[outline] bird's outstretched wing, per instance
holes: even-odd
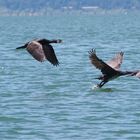
[[[97,57],[96,52],[93,48],[90,52],[89,50],[89,57],[91,61],[91,62],[97,69],[101,70],[101,72],[105,75],[109,75],[117,72],[117,71],[108,65],[102,60]]]
[[[116,56],[106,63],[109,65],[109,66],[116,70],[120,70],[119,69],[122,63],[123,59],[123,54],[125,53],[122,52],[120,52],[116,54]]]
[[[29,53],[37,60],[41,62],[45,61],[46,59],[43,49],[41,44],[35,41],[33,41],[29,43],[26,48]]]
[[[136,75],[136,77],[140,78],[140,71],[138,71]]]
[[[47,45],[43,45],[43,48],[46,59],[51,63],[56,66],[59,65],[59,62],[54,51],[53,47],[49,44]]]

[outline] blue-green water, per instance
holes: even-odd
[[[88,56],[88,51],[93,48],[96,48],[97,53],[103,60],[107,60],[113,57],[116,52],[121,51],[125,52],[122,68],[124,70],[140,69],[140,14],[135,14],[131,13],[126,15],[89,15],[85,14],[77,15],[64,15],[40,17],[0,17],[0,30],[1,34],[0,39],[0,139],[3,140],[60,140],[116,140],[140,140],[140,134],[140,80],[134,77],[122,77],[108,83],[100,90],[95,90],[91,88],[99,82],[93,78],[98,76],[101,73],[91,65]],[[33,59],[26,51],[27,50],[19,51],[15,50],[15,48],[34,38],[62,39],[64,43],[55,45],[53,45],[60,63],[60,67],[53,67],[49,62],[40,63]]]

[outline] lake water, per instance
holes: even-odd
[[[88,14],[68,14],[39,17],[0,17],[0,29],[1,33],[0,40],[0,104],[0,139],[3,140],[87,140],[140,140],[140,79],[133,77],[122,77],[108,83],[101,90],[96,90],[91,88],[96,84],[100,82],[94,78],[100,75],[100,71],[96,69],[90,63],[88,55],[88,51],[93,48],[96,48],[97,55],[104,60],[108,60],[114,56],[116,52],[123,51],[125,54],[122,66],[122,70],[135,70],[140,69],[140,14],[132,13],[126,14],[94,15]],[[63,43],[53,45],[60,63],[59,67],[54,67],[48,62],[40,63],[35,60],[24,50],[17,51],[15,48],[21,46],[26,42],[35,38],[62,39]]]

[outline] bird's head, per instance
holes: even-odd
[[[62,43],[62,40],[61,39],[57,39],[56,42],[57,43]]]

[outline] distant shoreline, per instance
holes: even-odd
[[[84,8],[86,9],[75,10],[71,9],[64,9],[58,10],[50,9],[46,10],[46,9],[39,11],[26,10],[20,11],[16,10],[18,11],[14,11],[5,9],[0,9],[0,16],[41,16],[52,15],[67,14],[80,14],[82,13],[94,15],[99,15],[110,14],[108,15],[123,13],[121,14],[126,14],[126,15],[131,12],[140,13],[140,10],[134,9],[113,9],[109,10],[97,8],[98,9],[94,8],[96,9],[88,8],[90,9],[86,8],[88,9]]]

